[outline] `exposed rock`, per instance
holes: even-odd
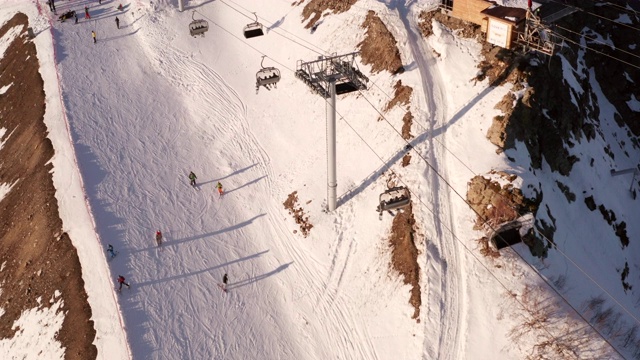
[[[593,211],[596,209],[596,205],[593,196],[590,196],[585,198],[585,203],[589,210]]]
[[[385,70],[394,74],[404,70],[395,38],[389,31],[385,25],[375,12],[370,10],[367,15],[361,27],[367,29],[365,39],[358,44],[361,58],[363,64],[371,65],[371,72],[374,74]]]
[[[302,14],[303,22],[312,17],[305,27],[308,29],[316,26],[322,15],[325,11],[330,10],[336,14],[348,11],[358,0],[311,0],[303,9]],[[293,6],[299,5],[303,2],[301,0],[300,3],[294,3]]]

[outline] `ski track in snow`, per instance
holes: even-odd
[[[302,248],[293,245],[298,239],[292,236],[279,217],[281,205],[270,195],[277,190],[269,156],[256,140],[246,120],[247,109],[234,89],[215,71],[172,45],[173,36],[153,13],[139,14],[114,37],[98,23],[98,45],[91,44],[86,24],[65,28],[64,36],[60,31],[57,45],[64,58],[60,60],[65,100],[89,199],[95,212],[101,239],[121,250],[119,256],[110,262],[112,276],[123,274],[132,285],[132,289],[124,289],[119,297],[134,357],[198,359],[234,359],[234,353],[290,359],[302,358],[300,348],[315,346],[304,358],[327,358],[339,353],[339,358],[378,359],[371,338],[355,312],[349,311],[349,300],[341,290],[343,276],[357,247],[354,239],[337,236],[328,277],[323,279],[322,265]],[[292,343],[298,338],[286,334],[296,330],[279,314],[278,308],[300,306],[311,325],[307,338],[320,331],[321,337],[311,344]],[[288,268],[298,273],[306,293],[273,298],[280,290],[271,283],[261,282],[259,292],[255,283]],[[346,206],[337,215],[336,232],[354,218],[353,210]],[[234,271],[228,293],[224,294],[215,285],[225,271]],[[250,226],[253,221],[267,221],[274,234],[255,234]],[[112,79],[110,88],[92,88],[92,76],[102,76]],[[133,93],[126,85],[131,82],[145,83],[146,94]],[[198,175],[198,185],[194,191],[185,177],[191,169]],[[225,184],[225,197],[218,198],[213,185],[217,180]],[[158,228],[164,233],[164,244],[158,248],[152,236]],[[187,220],[176,228],[164,228],[162,224],[173,223],[175,215]],[[108,140],[119,133],[127,134],[116,147]],[[198,106],[175,106],[181,96]],[[94,104],[92,111],[83,113],[81,104],[88,101]],[[277,243],[280,254],[271,253],[272,241]],[[240,208],[235,204],[253,204],[250,209]],[[105,58],[118,65],[106,66]],[[213,116],[217,125],[214,130],[210,124]]]
[[[245,267],[268,255],[268,249],[255,250],[252,244],[236,240],[255,237],[246,227],[264,215],[264,209],[257,209],[254,218],[240,218],[243,212],[234,207],[233,196],[247,197],[249,192],[268,194],[266,181],[248,181],[236,188],[227,186],[225,198],[218,198],[211,183],[217,179],[236,180],[270,178],[269,159],[253,140],[244,120],[246,109],[235,92],[215,72],[175,49],[156,27],[148,26],[143,42],[125,47],[133,53],[121,54],[117,40],[99,37],[95,48],[83,31],[65,31],[58,45],[71,61],[60,63],[65,86],[65,97],[83,172],[103,241],[123,250],[110,264],[114,276],[121,273],[132,283],[132,289],[124,289],[120,297],[134,357],[189,359],[204,358],[228,359],[236,349],[253,349],[256,358],[263,354],[278,354],[285,358],[298,358],[298,350],[288,348],[282,331],[288,327],[268,311],[279,306],[267,302],[257,307],[245,306],[255,291],[254,283],[266,277],[262,275],[236,281],[243,281],[237,291],[250,297],[245,300],[233,290],[223,295],[215,285],[224,271],[241,263]],[[194,108],[168,108],[162,97],[196,96],[202,106]],[[131,93],[125,84],[131,81],[142,81],[154,99],[152,103],[140,106],[150,95]],[[91,88],[91,73],[111,78],[112,87],[105,89]],[[112,146],[108,139],[117,133],[130,134],[123,142],[127,149]],[[177,213],[188,221],[181,226],[173,229],[162,228]],[[192,169],[199,175],[199,187],[194,191],[187,183],[186,174]],[[165,242],[161,248],[156,248],[153,234],[157,228],[164,232]],[[138,20],[138,24],[122,29],[127,33],[136,33],[145,21],[155,20],[150,16]],[[73,111],[85,100],[95,104],[92,112]],[[243,328],[247,316],[263,320],[263,324],[253,324],[249,329]],[[214,134],[206,122],[209,116],[215,116],[219,126]],[[117,58],[118,67],[105,67],[100,58]],[[246,167],[252,164],[258,165],[235,177],[239,167]],[[129,186],[123,190],[116,179],[129,179]],[[140,38],[124,35],[118,40],[133,42]],[[276,329],[271,340],[261,338],[265,333]],[[131,59],[147,59],[148,64],[137,64]],[[170,266],[164,266],[163,257],[171,257]],[[253,274],[265,274],[261,267],[255,267]],[[180,335],[188,333],[199,335],[188,338]],[[213,245],[217,252],[208,251]]]
[[[260,170],[267,174],[267,186],[262,186],[261,191],[266,192],[271,185],[272,171],[268,166],[269,160],[268,155],[256,142],[245,122],[239,120],[237,114],[241,113],[243,119],[246,113],[243,103],[234,111],[230,111],[223,105],[231,99],[237,99],[237,94],[224,84],[219,76],[203,65],[195,62],[182,53],[177,56],[169,55],[167,51],[178,51],[165,44],[156,47],[156,61],[159,65],[162,73],[168,77],[172,74],[180,73],[180,77],[170,79],[183,89],[188,89],[187,94],[202,97],[204,103],[209,99],[216,99],[222,92],[230,96],[224,101],[213,101],[221,104],[220,108],[202,107],[193,111],[200,117],[205,119],[207,115],[216,114],[217,118],[226,119],[219,128],[220,132],[216,138],[234,138],[237,148],[218,155],[223,159],[232,157],[232,152],[241,152],[244,157],[253,156],[252,163],[258,164]],[[319,296],[317,305],[318,319],[323,319],[323,325],[332,324],[336,327],[326,332],[326,337],[344,345],[338,349],[352,349],[351,354],[345,353],[345,358],[360,358],[375,359],[375,356],[367,355],[367,348],[362,344],[353,341],[352,330],[358,328],[352,316],[341,310],[346,307],[335,290],[330,295],[325,287]],[[317,279],[317,269],[308,268],[307,254],[302,254],[297,247],[287,246],[296,266],[306,272],[305,279]],[[284,239],[283,243],[290,244],[295,243],[295,239],[289,235],[287,231],[283,231],[279,239]],[[277,204],[262,204],[270,207],[268,214],[278,214]],[[281,222],[270,215],[268,217],[273,226]],[[164,39],[161,35],[164,31],[159,31],[157,39],[159,44]],[[308,286],[314,288],[322,288],[310,280]],[[194,88],[189,85],[200,83],[207,85]],[[342,264],[343,272],[350,251]],[[368,348],[373,348],[372,344],[368,342]],[[352,240],[349,248],[356,242]],[[156,25],[153,29],[162,29]],[[183,69],[194,69],[188,72]]]

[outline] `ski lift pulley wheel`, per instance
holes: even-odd
[[[246,39],[261,36],[265,35],[264,34],[263,26],[262,24],[258,22],[258,18],[256,14],[257,13],[253,13],[256,19],[255,22],[249,24],[244,27],[244,32],[243,30],[244,36]]]

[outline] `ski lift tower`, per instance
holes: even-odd
[[[526,19],[524,32],[519,33],[516,41],[524,47],[525,53],[530,49],[532,50],[553,57],[556,45],[556,40],[554,34],[547,26],[543,24],[541,18],[536,13],[538,12],[539,8],[534,11],[532,9],[532,0],[529,0],[526,15]]]
[[[327,156],[328,178],[327,182],[328,190],[328,211],[334,211],[337,205],[336,154],[336,95],[344,94],[355,91],[366,90],[366,84],[369,79],[359,71],[355,62],[355,57],[359,52],[355,52],[347,54],[326,57],[320,56],[317,60],[306,62],[299,60],[297,64],[295,76],[304,82],[314,92],[326,99],[330,99],[326,114],[327,118]]]

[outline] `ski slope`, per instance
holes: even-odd
[[[499,110],[492,108],[510,89],[468,83],[475,74],[481,46],[434,23],[434,35],[425,41],[417,32],[417,14],[438,1],[359,0],[347,13],[327,15],[313,33],[301,21],[302,7],[285,0],[256,1],[246,0],[189,1],[184,12],[177,11],[177,1],[131,1],[121,13],[115,1],[91,2],[91,21],[57,23],[41,0],[14,6],[28,13],[36,31],[49,103],[62,100],[62,107],[47,106],[48,117],[66,114],[74,153],[57,150],[64,157],[76,158],[82,182],[57,187],[62,194],[82,188],[94,220],[74,216],[73,199],[62,218],[68,228],[95,221],[96,235],[76,231],[74,242],[79,249],[115,247],[120,254],[110,262],[97,251],[82,251],[85,282],[102,284],[87,290],[97,324],[99,356],[106,359],[512,359],[528,354],[530,343],[512,344],[507,336],[516,321],[504,312],[519,313],[504,297],[507,290],[518,292],[525,279],[536,279],[533,269],[508,256],[505,271],[496,271],[477,258],[472,213],[457,194],[466,192],[467,181],[476,174],[507,167],[504,155],[498,156],[484,135]],[[362,23],[369,9],[376,11],[396,37],[407,72],[400,75],[370,74],[368,65],[359,67],[371,80],[368,91],[338,97],[338,209],[326,214],[325,102],[294,77],[296,60],[311,61],[321,55],[351,53],[364,37]],[[391,269],[387,239],[392,219],[386,214],[380,222],[375,211],[379,193],[386,189],[385,169],[391,168],[412,191],[417,227],[422,303],[419,322],[410,318],[414,311],[408,302],[410,288]],[[398,165],[407,144],[396,134],[408,107],[415,117],[411,144],[424,159],[415,155],[409,168]],[[392,109],[377,121],[398,79],[415,90],[410,106]],[[255,76],[264,55],[264,66],[278,66],[283,76],[276,89],[255,91]],[[305,238],[282,204],[293,191],[313,227]],[[268,30],[266,36],[244,40],[241,29],[253,20],[254,11]],[[133,288],[117,293],[94,273],[125,276]],[[207,20],[210,28],[205,37],[191,38],[187,29],[192,17]],[[87,1],[57,2],[58,13],[83,7]],[[230,278],[227,294],[217,286],[226,272]],[[198,176],[196,189],[187,184],[189,170]],[[161,229],[165,242],[159,249],[153,237]],[[222,182],[226,195],[219,197],[214,186]],[[97,32],[97,44],[92,43],[91,30]]]
[[[66,106],[85,184],[91,200],[101,241],[113,244],[122,254],[109,263],[113,275],[122,274],[132,283],[132,291],[123,291],[120,300],[133,357],[174,358],[285,358],[388,358],[400,350],[394,346],[387,349],[375,338],[410,337],[419,325],[411,323],[409,306],[397,279],[377,288],[379,301],[364,305],[359,294],[375,285],[361,278],[362,262],[353,263],[354,254],[375,260],[377,236],[361,243],[357,237],[358,227],[351,226],[356,213],[365,212],[346,203],[334,217],[322,213],[325,171],[323,150],[324,104],[287,72],[277,90],[255,94],[251,70],[259,65],[260,55],[254,48],[279,62],[293,64],[296,58],[315,55],[287,50],[288,40],[247,43],[223,30],[243,27],[246,20],[224,6],[201,6],[195,16],[209,18],[211,29],[204,38],[185,37],[190,14],[163,7],[136,9],[122,15],[120,32],[113,25],[114,9],[106,4],[91,11],[94,21],[77,24],[61,24],[58,52],[66,55],[59,64]],[[305,209],[311,213],[318,235],[305,239],[291,233],[294,226],[281,205],[289,193],[298,189],[302,201],[313,200]],[[341,182],[355,181],[380,166],[370,159],[353,172],[341,176]],[[387,260],[378,259],[378,264],[368,266],[375,277],[388,273]],[[229,293],[224,295],[216,285],[224,273],[230,273]],[[166,242],[161,249],[156,248],[152,237],[156,229],[162,230]],[[188,186],[186,176],[191,169],[199,176],[197,190]],[[389,334],[383,328],[389,322],[410,324]],[[292,8],[284,2],[272,8],[273,14],[285,14]],[[219,199],[213,187],[218,180],[225,185],[225,195]],[[402,357],[415,357],[421,352],[418,341]],[[382,303],[395,309],[390,315],[377,315]],[[94,46],[87,35],[95,27],[99,42]],[[372,225],[383,233],[383,223],[362,224],[359,231]],[[344,161],[366,161],[359,152]],[[214,25],[217,18],[233,20],[221,27]],[[366,211],[375,219],[371,200]],[[286,161],[294,153],[299,162]],[[294,108],[289,105],[295,102],[307,105]]]

